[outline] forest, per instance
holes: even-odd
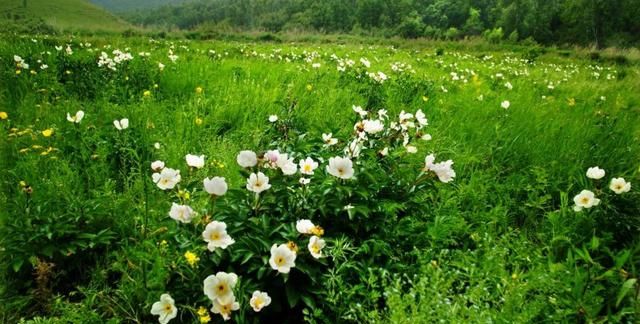
[[[326,33],[350,33],[362,35],[390,37],[446,39],[450,40],[476,36],[482,36],[491,41],[507,40],[536,42],[542,44],[570,44],[628,47],[637,44],[640,39],[640,4],[638,0],[400,0],[331,0],[323,1],[301,0],[205,0],[175,5],[168,5],[153,10],[137,11],[125,15],[131,22],[145,26],[186,29],[258,30],[273,32],[283,32],[300,31]]]

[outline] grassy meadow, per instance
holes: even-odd
[[[237,323],[532,323],[634,323],[640,320],[640,193],[640,69],[636,61],[610,60],[539,47],[466,46],[462,43],[353,44],[300,42],[199,41],[112,37],[6,37],[0,40],[0,270],[0,323],[141,323],[167,323],[218,323],[229,317]],[[308,156],[318,164],[313,175],[287,172],[292,157],[296,166]],[[211,194],[202,181],[215,176],[226,178],[223,194]],[[206,230],[211,223],[227,227],[213,236],[231,237],[234,243],[217,245]],[[181,171],[174,187],[161,187],[167,169]],[[272,187],[260,192],[251,177],[262,171]],[[237,156],[243,149],[258,153],[257,167]],[[270,303],[261,308],[251,296],[254,291],[267,292]],[[210,283],[228,282],[228,294],[207,291]],[[283,269],[277,254],[296,258],[292,269]],[[218,272],[237,275],[237,280],[210,278]],[[595,165],[605,170],[603,178],[586,171]],[[623,186],[610,189],[612,178],[624,178]],[[429,155],[452,164],[425,162]],[[304,218],[315,225],[305,230],[299,226]],[[337,166],[335,157],[346,157],[348,164]],[[578,196],[585,189],[597,197]],[[265,151],[278,149],[275,160]],[[176,216],[173,205],[184,206]],[[331,133],[337,144],[322,135]]]

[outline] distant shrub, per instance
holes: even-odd
[[[484,39],[491,43],[498,43],[503,39],[504,35],[503,31],[501,27],[497,28],[485,30],[483,34]]]
[[[257,38],[257,40],[267,42],[275,42],[279,43],[283,40],[274,34],[270,33],[262,33],[264,34],[260,34]]]

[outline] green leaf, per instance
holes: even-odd
[[[620,307],[619,306],[622,300],[627,294],[634,286],[637,280],[636,278],[632,278],[627,280],[623,283],[623,284],[620,290],[616,299],[616,307]]]
[[[24,259],[22,258],[17,258],[13,260],[12,265],[12,269],[15,271],[13,272],[18,272],[22,266],[24,262]]]
[[[288,302],[290,307],[292,308],[296,306],[300,299],[300,294],[296,289],[294,285],[290,280],[289,282],[285,287]]]

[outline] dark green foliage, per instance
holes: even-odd
[[[396,35],[406,38],[426,37],[430,38],[449,39],[485,34],[489,40],[494,42],[504,37],[496,32],[500,30],[512,41],[531,39],[543,44],[560,43],[593,44],[597,47],[612,46],[631,46],[640,40],[638,17],[640,13],[640,6],[636,0],[555,0],[414,0],[402,1],[380,0],[333,0],[329,1],[291,0],[244,1],[226,0],[205,1],[201,0],[144,11],[125,14],[130,21],[144,25],[197,29],[203,26],[220,29],[284,31],[313,31],[325,33],[343,33],[348,32],[384,36]]]

